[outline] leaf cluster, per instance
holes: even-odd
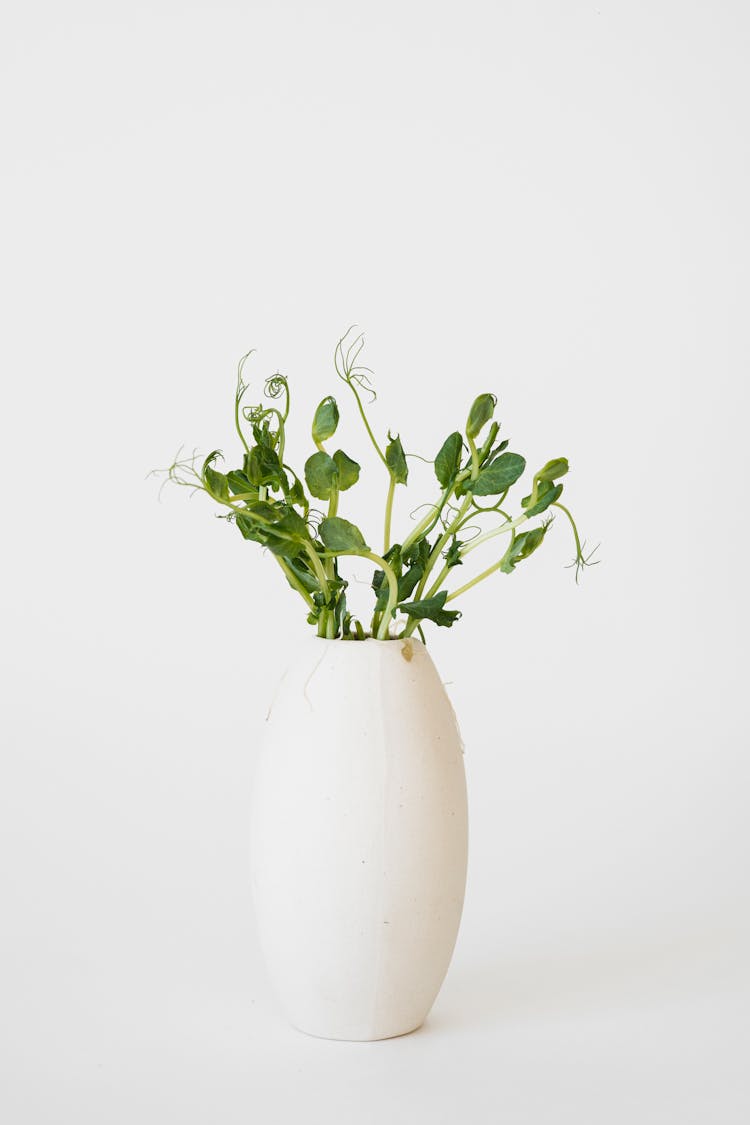
[[[334,372],[350,391],[368,439],[387,477],[382,554],[374,553],[358,525],[338,514],[340,497],[357,486],[362,472],[362,465],[340,447],[331,452],[326,447],[338,430],[341,410],[331,393],[319,402],[309,428],[312,448],[299,474],[286,460],[286,426],[291,400],[288,378],[278,372],[265,381],[264,402],[247,406],[244,369],[251,352],[239,362],[233,415],[240,448],[233,468],[227,468],[218,448],[205,457],[178,458],[165,472],[169,481],[205,493],[221,510],[219,514],[237,527],[243,539],[260,544],[272,554],[290,585],[306,603],[307,619],[322,637],[349,639],[406,637],[428,622],[450,628],[461,614],[449,604],[495,572],[510,574],[540,548],[552,523],[552,508],[561,510],[574,532],[576,576],[589,561],[570,510],[559,502],[569,467],[566,457],[553,458],[532,475],[530,491],[522,498],[515,515],[507,510],[507,495],[525,473],[527,461],[500,436],[496,395],[484,392],[473,400],[462,431],[457,428],[444,439],[432,462],[439,494],[399,542],[390,542],[396,489],[408,483],[409,465],[400,435],[389,431],[383,444],[376,439],[367,411],[375,397],[370,369],[360,363],[364,340],[348,331],[338,343],[334,355]],[[375,567],[371,583],[374,599],[371,619],[363,623],[347,610],[347,582],[340,572],[341,560],[348,556],[364,558]],[[479,546],[492,556],[491,565],[453,590],[451,577]],[[314,500],[327,504],[326,513],[315,512]]]

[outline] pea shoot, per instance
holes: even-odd
[[[499,438],[500,424],[495,418],[497,399],[491,392],[479,395],[470,406],[464,427],[447,435],[433,460],[437,496],[419,509],[426,512],[399,541],[394,541],[393,510],[397,488],[408,485],[408,460],[399,434],[387,433],[386,441],[377,441],[366,408],[375,398],[370,369],[360,363],[365,338],[351,329],[336,343],[333,371],[351,395],[365,431],[387,478],[381,554],[371,549],[357,525],[339,514],[341,498],[358,484],[362,467],[346,450],[332,449],[340,418],[339,403],[330,393],[318,403],[311,425],[311,450],[300,475],[286,460],[286,425],[291,404],[288,378],[278,373],[265,381],[264,403],[247,405],[248,386],[244,374],[250,352],[239,361],[234,402],[234,422],[241,449],[238,467],[225,471],[221,450],[176,460],[163,473],[168,482],[205,493],[245,538],[267,548],[306,607],[307,621],[323,639],[406,639],[427,622],[450,628],[461,615],[454,602],[494,573],[509,574],[541,547],[558,511],[573,530],[575,581],[586,566],[595,565],[569,509],[559,501],[570,465],[565,457],[553,458],[533,474],[529,493],[514,508],[507,496],[526,471],[525,457],[508,449],[509,440]],[[347,558],[362,558],[373,564],[373,610],[369,622],[362,622],[347,610],[347,582],[341,572]],[[480,548],[490,564],[464,579]]]

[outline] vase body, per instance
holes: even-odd
[[[462,746],[452,707],[428,652],[419,641],[331,641],[311,637],[298,645],[270,708],[255,775],[251,827],[251,869],[258,933],[271,979],[292,1024],[311,1035],[334,1039],[373,1040],[404,1034],[421,1026],[438,993],[454,948],[463,905],[467,858],[467,801]]]

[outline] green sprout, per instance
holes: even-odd
[[[247,406],[244,370],[252,351],[240,359],[236,378],[234,422],[241,446],[239,467],[226,470],[220,450],[183,457],[182,452],[162,474],[164,481],[204,493],[221,509],[219,516],[236,525],[242,537],[267,549],[305,605],[308,621],[323,639],[402,639],[422,630],[424,621],[450,628],[461,615],[451,604],[494,573],[510,574],[542,545],[558,508],[573,529],[576,583],[585,567],[595,565],[569,509],[560,502],[569,461],[561,457],[549,461],[532,476],[531,488],[514,513],[506,498],[527,469],[524,456],[508,450],[508,439],[497,441],[501,424],[494,419],[498,399],[491,393],[480,394],[471,405],[463,430],[449,433],[432,462],[439,492],[434,500],[417,506],[411,530],[398,542],[393,542],[393,508],[397,485],[407,486],[409,473],[407,458],[420,456],[404,451],[400,435],[387,432],[387,441],[377,441],[362,397],[375,401],[370,369],[359,363],[365,338],[350,328],[338,342],[334,354],[334,372],[351,391],[360,419],[388,479],[384,513],[382,554],[371,550],[358,526],[338,514],[341,495],[358,484],[362,466],[344,450],[328,448],[339,426],[339,405],[332,394],[322,399],[315,410],[310,433],[312,448],[300,476],[286,461],[286,425],[291,405],[288,379],[278,372],[265,381],[263,403]],[[340,560],[359,557],[375,565],[371,584],[374,600],[371,620],[366,625],[347,611],[347,582],[340,572]],[[472,553],[482,547],[493,561],[461,584],[454,583],[456,573],[463,578]],[[313,506],[313,500],[325,503],[324,511]]]

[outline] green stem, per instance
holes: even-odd
[[[250,449],[241,427],[240,420],[240,412],[241,396],[236,393],[235,400],[235,427],[246,452],[249,453]]]
[[[329,519],[336,516],[338,508],[338,504],[339,492],[337,488],[333,488],[330,495],[327,515]],[[332,557],[326,560],[325,568],[330,580],[333,581],[335,576],[334,571],[335,559]]]
[[[478,536],[469,543],[465,544],[460,551],[461,556],[464,557],[472,551],[482,544],[499,535],[513,530],[529,518],[524,514],[513,520],[508,521],[497,528],[491,530]]]
[[[478,476],[479,470],[479,457],[476,445],[472,438],[467,436],[467,440],[469,445],[471,457],[471,479],[474,480]]]
[[[467,494],[456,516],[436,542],[431,552],[418,588],[415,600],[419,600],[423,595],[428,579],[448,541],[462,525],[463,519],[471,505],[473,497]],[[472,438],[467,436],[471,458],[471,468],[470,472],[463,471],[456,479],[456,483],[468,476],[474,481],[478,475],[480,463],[476,445]],[[445,568],[438,581],[442,581],[445,572]],[[435,584],[431,589],[435,590]]]
[[[242,376],[244,365],[254,349],[250,349],[239,361],[237,375],[237,386],[235,396],[235,427],[246,452],[250,453],[249,447],[241,428],[240,419],[240,411],[242,398],[248,386],[243,381]]]
[[[426,597],[432,597],[439,591],[444,581],[452,567],[446,565],[441,572],[438,578],[428,592]],[[479,509],[482,511],[497,511],[505,517],[509,524],[512,522],[509,516],[501,509]],[[473,513],[469,513],[463,522],[456,527],[457,532],[469,519],[473,518]],[[445,600],[449,600],[456,594],[452,594]],[[466,587],[462,587],[461,590],[473,584],[469,583]],[[512,530],[510,534],[514,534]]]
[[[315,605],[311,596],[294,574],[283,558],[275,554],[274,557],[280,566],[292,587],[297,590],[311,608]]]
[[[502,559],[493,564],[478,575],[450,594],[446,599],[446,604],[459,596],[500,569],[503,561]]]
[[[577,556],[582,557],[582,548],[576,524],[570,511],[563,505],[558,502],[554,502],[552,506],[558,508],[564,512],[570,523],[572,528],[575,540]]]
[[[330,599],[330,589],[328,583],[328,577],[322,564],[320,556],[311,544],[305,543],[305,549],[312,564],[317,579],[326,602]]]
[[[370,440],[380,459],[388,470],[387,460],[376,439],[371,428],[359,394],[354,383],[348,378],[343,379],[350,388],[355,398],[360,415]]]
[[[371,552],[367,552],[364,556],[377,564],[384,571],[389,587],[389,597],[377,633],[377,639],[382,640],[388,639],[389,626],[398,603],[398,582],[394,571],[383,558]]]
[[[384,541],[383,554],[386,554],[390,548],[392,514],[396,482],[395,476],[391,475],[390,480],[386,503],[384,526]]]
[[[324,557],[337,557],[352,556],[365,558],[375,563],[384,572],[389,588],[389,598],[377,631],[377,638],[383,640],[387,639],[389,625],[398,603],[398,582],[394,570],[383,557],[373,552],[358,550],[339,551],[325,552]],[[376,634],[375,618],[373,618],[372,633]]]
[[[443,568],[438,577],[433,584],[425,596],[428,598],[434,596],[440,589],[451,568],[450,566],[446,565]],[[421,591],[417,597],[422,597]]]
[[[406,552],[411,545],[423,536],[428,535],[439,519],[441,512],[454,488],[453,482],[443,493],[439,501],[431,507],[430,513],[421,520],[413,529],[404,541],[401,548],[402,554]]]

